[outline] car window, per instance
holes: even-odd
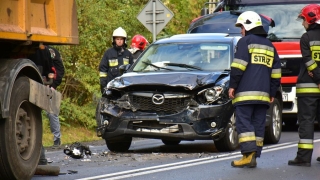
[[[261,14],[267,15],[273,19],[275,23],[275,27],[274,28],[270,28],[268,33],[271,34],[270,33],[274,34],[277,38],[300,38],[305,31],[305,30],[301,24],[301,22],[297,21],[297,18],[298,14],[301,10],[306,4],[292,4],[284,5],[280,4],[278,5],[246,5],[248,6],[240,5],[238,8],[238,10],[246,11],[249,10],[257,12]]]
[[[144,54],[140,57],[138,61],[133,68],[133,71],[137,72],[158,71],[166,71],[168,70],[179,71],[191,70],[185,66],[176,66],[166,64],[171,63],[183,64],[192,66],[196,66],[204,70],[212,71],[219,70],[229,69],[231,62],[231,52],[230,44],[216,43],[169,43],[165,44],[154,44],[149,47]]]

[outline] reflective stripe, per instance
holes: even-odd
[[[105,72],[100,72],[99,75],[101,77],[107,77],[107,73]]]
[[[320,41],[310,41],[309,45],[310,43],[310,47],[313,46],[318,46],[316,45],[320,46]]]
[[[129,59],[125,58],[123,58],[123,63],[124,65],[129,64]]]
[[[264,49],[249,49],[249,53],[255,53],[264,54],[269,56],[274,57],[274,52],[269,51]]]
[[[281,78],[281,69],[272,69],[271,76],[271,78]]]
[[[295,85],[297,86],[295,87],[300,88],[318,88],[318,85],[314,83],[299,83]]]
[[[237,68],[243,71],[245,71],[246,67],[248,63],[248,62],[245,61],[240,59],[235,58],[232,63],[231,66],[232,67]]]
[[[264,49],[269,51],[274,52],[274,48],[267,45],[257,44],[250,44],[249,46],[248,44],[248,49]]]
[[[274,48],[266,45],[256,44],[250,44],[249,46],[248,44],[249,53],[256,53],[265,54],[269,56],[274,57]]]
[[[319,89],[317,84],[313,83],[298,83],[300,84],[296,84],[296,92],[297,94],[302,93],[320,93],[320,89]]]
[[[311,60],[305,63],[306,67],[307,65],[307,70],[310,71],[315,70],[313,69],[317,68],[317,65],[315,61],[313,60]]]
[[[238,135],[239,138],[251,136],[255,136],[255,133],[253,132],[244,132],[246,133],[242,133]]]
[[[313,149],[313,144],[298,144],[298,148],[305,149]]]
[[[309,61],[304,64],[308,67],[309,66],[310,66],[316,62],[313,60],[309,60]]]
[[[312,46],[310,47],[311,51],[320,51],[320,46]]]
[[[241,143],[251,141],[256,141],[255,133],[253,132],[248,132],[244,133],[239,134],[238,138],[239,136],[239,143]]]
[[[313,144],[313,139],[300,139],[299,142],[301,144]]]
[[[109,62],[109,66],[111,67],[118,66],[118,59],[110,59]]]
[[[312,59],[319,62],[320,60],[320,41],[310,41],[310,48],[312,52],[311,51],[311,55]]]
[[[243,101],[254,100],[270,102],[270,95],[268,93],[259,91],[248,91],[246,92],[241,92],[236,94],[234,99],[232,101],[233,104],[239,102]]]
[[[320,93],[320,89],[318,88],[297,88],[296,91],[296,93]]]
[[[256,145],[262,147],[263,145],[264,138],[260,137],[256,137]]]

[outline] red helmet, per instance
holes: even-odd
[[[139,35],[135,35],[132,39],[131,44],[131,48],[137,48],[141,50],[145,50],[144,49],[146,46],[148,42],[146,38],[144,36],[137,34]]]
[[[315,23],[320,24],[320,5],[316,4],[310,4],[308,5],[303,8],[298,16],[298,18],[306,20],[308,24],[313,24]]]

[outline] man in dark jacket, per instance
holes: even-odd
[[[123,28],[120,27],[113,31],[113,41],[112,43],[113,47],[108,49],[104,54],[99,66],[100,76],[100,81],[101,93],[103,93],[105,88],[110,81],[117,77],[121,75],[119,71],[119,67],[122,65],[131,64],[133,64],[133,58],[131,53],[126,49],[127,45],[125,42],[127,37],[127,33],[126,32]]]
[[[231,165],[234,167],[256,167],[256,157],[260,157],[263,145],[265,128],[266,114],[270,104],[273,100],[280,85],[281,71],[281,66],[279,57],[272,43],[266,38],[267,34],[263,28],[260,16],[256,13],[252,11],[245,11],[238,18],[236,24],[237,27],[241,27],[241,34],[244,36],[238,41],[235,56],[231,68],[229,97],[233,99],[232,102],[235,108],[236,120],[236,126],[239,137],[240,148],[243,155],[242,159],[236,161],[232,161]]]
[[[30,56],[29,57],[39,68],[41,72],[43,77],[45,77],[45,78],[47,82],[49,77],[48,74],[52,73],[54,74],[52,83],[48,85],[52,90],[56,90],[57,87],[61,84],[65,71],[61,56],[57,49],[54,48],[50,46],[40,45],[36,52]],[[60,121],[59,120],[58,114],[52,114],[48,112],[47,111],[47,115],[49,119],[50,123],[50,127],[51,131],[54,135],[53,148],[57,148],[61,146],[61,142]],[[40,155],[39,165],[45,165],[47,164],[47,160],[45,157],[44,149],[42,146],[41,157]]]
[[[298,18],[303,20],[302,24],[305,28],[307,32],[303,34],[300,40],[300,47],[302,55],[302,61],[300,65],[300,74],[299,72],[296,88],[296,92],[298,109],[299,135],[300,139],[298,143],[298,150],[295,159],[288,161],[288,165],[299,166],[304,166],[311,167],[311,162],[313,150],[314,128],[314,121],[317,115],[317,111],[319,110],[320,98],[320,26],[320,6],[316,4],[310,4],[303,8],[298,16]],[[317,161],[320,161],[320,158],[318,157]]]

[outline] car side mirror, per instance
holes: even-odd
[[[129,69],[131,65],[129,64],[125,64],[127,65],[122,65],[119,67],[119,71],[121,75],[127,71]]]

